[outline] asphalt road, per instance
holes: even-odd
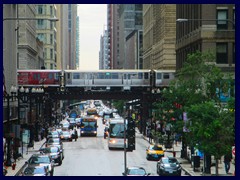
[[[98,121],[98,133],[97,137],[79,137],[77,141],[69,142],[64,142],[64,149],[65,157],[61,166],[56,166],[55,169],[54,176],[122,176],[122,172],[124,171],[124,150],[108,150],[107,139],[103,139],[104,126],[100,118]],[[149,144],[146,140],[143,139],[141,134],[136,134],[136,149],[132,152],[127,152],[127,166],[141,166],[145,168],[147,172],[151,173],[151,176],[157,176],[156,171],[156,161],[150,161],[146,160],[146,149]],[[167,155],[168,151],[164,154]]]

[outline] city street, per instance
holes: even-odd
[[[103,139],[104,126],[100,120],[98,120],[98,137],[79,137],[77,141],[69,142],[64,142],[65,159],[63,160],[63,164],[60,166],[56,166],[55,169],[54,176],[122,176],[122,172],[124,171],[124,150],[108,150],[107,139]],[[145,168],[147,172],[151,173],[151,176],[156,176],[156,161],[150,161],[146,160],[146,149],[149,144],[146,140],[143,139],[141,134],[136,133],[136,149],[132,152],[127,152],[127,166],[141,166]],[[171,155],[172,157],[172,153],[166,152],[164,156]],[[184,175],[184,172],[181,173]]]

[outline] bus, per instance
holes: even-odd
[[[83,116],[82,119],[80,127],[80,135],[83,136],[87,135],[90,136],[97,136],[97,130],[98,126],[97,123],[97,119],[93,116]]]
[[[94,115],[92,116],[98,117],[98,113],[96,108],[88,108],[87,111],[87,115],[89,116]]]
[[[122,149],[124,148],[124,119],[121,117],[117,118],[110,118],[109,121],[109,127],[108,132],[109,130],[108,137],[108,146],[109,150],[117,148]],[[127,133],[127,119],[126,121],[126,126],[125,124],[126,131]],[[126,149],[127,147],[127,142],[126,143]],[[127,141],[127,137],[126,140]]]

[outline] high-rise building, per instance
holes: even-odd
[[[79,20],[79,16],[77,16],[76,19],[76,69],[79,69],[79,65],[80,61],[79,63],[80,57],[80,27]]]
[[[121,64],[123,69],[132,69],[139,68],[139,64],[143,64],[139,61],[141,61],[141,51],[142,40],[139,38],[142,38],[142,27],[143,23],[142,18],[142,9],[143,5],[141,4],[121,4],[120,3],[118,13],[119,11],[119,49],[118,47],[119,53],[119,64]]]
[[[108,45],[108,31],[106,30],[104,30],[104,32],[100,39],[100,44],[99,59],[99,69],[110,69],[108,58],[108,50],[109,52]]]
[[[216,65],[221,68],[223,72],[235,72],[235,4],[177,4],[176,13],[177,22],[176,35],[176,66],[177,70],[181,68],[183,64],[187,57],[187,54],[192,53],[198,50],[202,52],[210,51],[216,54]],[[185,18],[184,22],[178,20]]]
[[[175,69],[176,65],[175,45],[176,35],[176,5],[172,4],[144,4],[143,7],[143,69]]]
[[[56,17],[56,5],[54,4],[36,4],[36,17],[39,18],[44,18],[42,19],[37,20],[37,24],[36,29],[38,39],[44,43],[44,62],[45,60],[44,65],[46,69],[57,69],[57,43],[56,36],[57,38],[56,32],[57,34],[56,27],[56,22],[52,21],[46,20],[46,18],[51,18]]]
[[[56,4],[57,10],[57,18],[60,20],[56,22],[57,34],[57,69],[67,69],[67,65],[69,53],[67,52],[69,51],[68,44],[68,29],[66,28],[68,25],[68,5],[66,4]]]
[[[67,69],[76,69],[76,29],[77,11],[77,4],[68,4],[68,42],[69,52]]]
[[[123,65],[123,64],[120,59],[120,36],[119,17],[119,4],[108,4],[107,9],[107,20],[108,38],[108,57],[109,69],[122,69]]]

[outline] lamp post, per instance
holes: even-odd
[[[11,87],[10,91],[11,95],[7,94],[4,96],[4,100],[8,101],[7,102],[7,138],[6,136],[7,142],[7,155],[6,166],[11,166],[12,164],[11,160],[12,158],[11,138],[12,140],[11,133],[11,125],[10,118],[11,114],[10,99],[13,103],[15,101],[17,96],[16,95],[16,87],[12,86]]]
[[[44,89],[42,88],[34,88],[34,87],[30,89],[28,88],[21,87],[19,90],[19,101],[20,101],[24,103],[29,103],[29,123],[28,123],[31,127],[32,125],[32,96],[36,98],[40,98],[39,97],[44,95]],[[34,139],[34,135],[33,128],[30,128],[30,141],[28,146],[31,147],[33,146],[34,142],[33,143]],[[18,108],[22,107],[21,106],[20,102],[19,103],[19,107]]]
[[[233,20],[227,19],[189,19],[183,18],[179,18],[175,21],[177,22],[181,22],[180,23],[184,22],[195,21],[224,21],[232,23],[235,28],[235,22],[231,21]]]

